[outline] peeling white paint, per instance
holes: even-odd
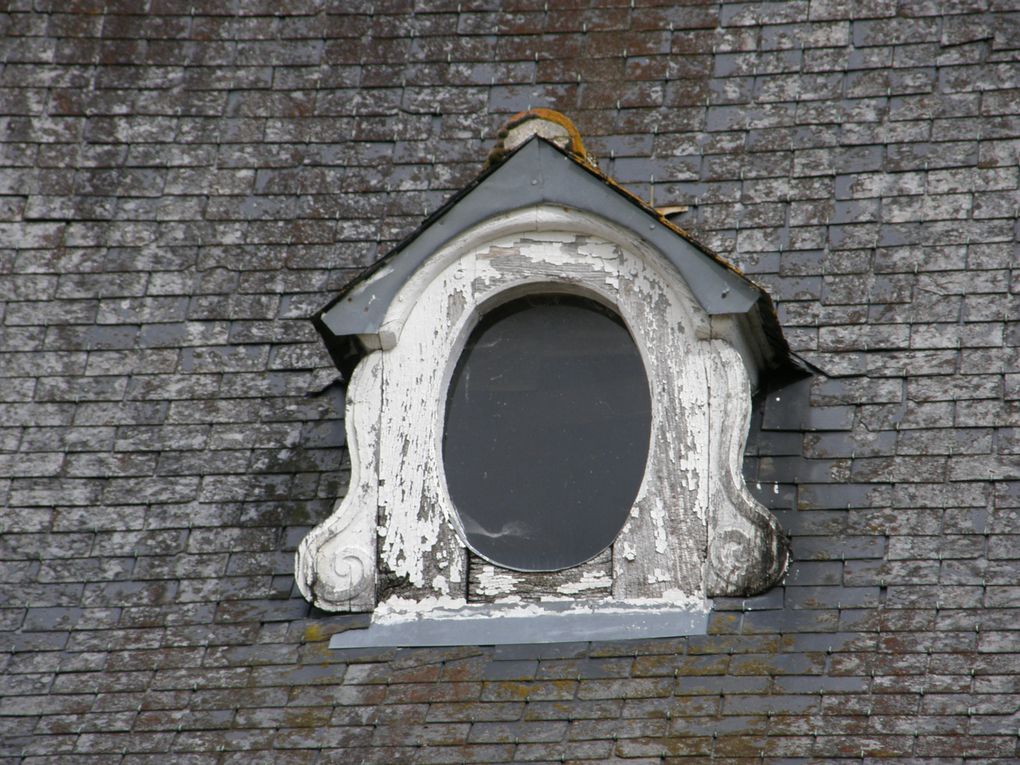
[[[540,603],[526,603],[514,598],[505,598],[493,603],[475,604],[453,597],[426,597],[418,600],[393,596],[380,603],[373,614],[372,624],[391,625],[427,619],[450,621],[473,619],[486,616],[497,616],[501,618],[529,618],[539,616],[568,616],[582,614],[611,614],[632,615],[636,612],[663,613],[682,609],[686,611],[708,613],[712,602],[704,598],[687,596],[673,591],[666,591],[664,598],[605,599],[599,600],[545,600]]]
[[[346,427],[351,463],[351,477],[347,495],[338,503],[330,517],[307,535],[299,546],[296,562],[295,578],[303,595],[318,607],[329,610],[358,611],[371,610],[375,603],[377,478],[370,452],[380,439],[379,424],[380,368],[378,356],[370,354],[355,370],[346,394]]]
[[[708,558],[709,564],[706,591],[709,595],[752,594],[779,580],[785,571],[788,563],[788,550],[775,517],[754,499],[744,481],[741,467],[751,410],[749,377],[738,352],[725,341],[713,339],[710,372],[713,389],[731,392],[712,409],[713,424],[718,422],[709,445],[711,485],[712,489]]]
[[[652,585],[662,583],[666,583],[671,581],[671,577],[669,573],[662,569],[656,568],[647,574],[647,582]]]
[[[773,518],[751,498],[739,474],[750,403],[746,357],[723,340],[711,339],[711,322],[675,269],[635,235],[597,219],[552,207],[538,207],[498,217],[458,237],[427,260],[395,296],[379,333],[393,340],[361,361],[349,389],[348,436],[352,457],[352,489],[332,517],[302,542],[298,566],[299,585],[322,608],[369,611],[374,604],[375,536],[378,530],[379,566],[410,583],[416,612],[464,595],[467,579],[467,541],[446,487],[441,444],[447,389],[462,347],[479,316],[499,304],[529,293],[557,291],[587,295],[613,308],[631,331],[647,371],[653,410],[647,466],[641,488],[612,550],[612,602],[698,600],[731,582],[743,582],[761,572],[755,545],[771,543],[768,531],[758,540],[751,528],[777,529]],[[370,555],[355,598],[339,572],[331,561],[349,547]],[[482,594],[502,599],[513,594],[518,577],[492,565],[482,571]],[[559,587],[564,597],[607,586],[607,577],[594,575]],[[751,546],[715,543],[719,530],[745,535]],[[390,597],[387,614],[404,602]]]
[[[504,570],[497,570],[495,566],[486,564],[481,566],[477,576],[479,594],[487,596],[511,595],[518,580],[512,573]]]
[[[610,586],[612,582],[612,578],[606,574],[601,572],[585,572],[579,581],[563,584],[556,588],[558,593],[565,595],[573,595],[585,592],[601,590]]]

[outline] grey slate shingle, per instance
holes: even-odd
[[[1018,278],[1015,272],[1020,25],[1009,3],[830,2],[575,6],[561,2],[289,2],[284,13],[272,4],[150,0],[143,15],[132,3],[11,2],[3,17],[0,135],[0,531],[0,760],[7,762],[440,762],[765,760],[770,763],[872,758],[1015,761],[1020,540]],[[345,489],[343,402],[332,365],[304,319],[476,174],[504,118],[528,105],[557,107],[575,119],[605,170],[656,202],[692,205],[682,223],[772,291],[790,343],[826,373],[806,385],[798,407],[763,412],[746,467],[754,494],[774,508],[793,539],[794,561],[784,586],[751,601],[719,601],[707,637],[627,643],[331,653],[325,642],[345,621],[310,609],[289,575],[294,546]]]

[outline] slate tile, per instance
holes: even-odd
[[[423,719],[432,722],[507,722],[521,719],[521,715],[524,710],[524,702],[489,702],[481,703],[462,702],[429,704],[426,715],[423,709]],[[536,705],[531,703],[528,708],[530,710]]]
[[[680,738],[663,737],[645,737],[634,739],[622,739],[617,742],[614,753],[625,758],[649,757],[648,761],[669,761],[674,757],[690,757],[700,755],[708,756],[717,748],[717,740],[709,736],[687,736]]]
[[[343,426],[319,424],[320,408],[259,408],[258,399],[302,397],[301,380],[330,363],[297,347],[278,316],[304,320],[345,280],[474,173],[480,147],[498,124],[478,95],[494,84],[496,101],[523,97],[553,74],[571,84],[543,92],[592,108],[577,115],[598,154],[679,174],[665,189],[698,202],[699,234],[752,274],[772,274],[788,334],[831,373],[855,375],[815,384],[810,408],[846,412],[846,430],[770,430],[755,445],[767,471],[784,470],[812,483],[776,486],[790,510],[778,511],[798,554],[784,599],[764,597],[771,610],[716,613],[711,634],[660,650],[657,645],[498,649],[497,660],[449,659],[437,682],[410,684],[415,701],[395,704],[380,724],[422,726],[426,709],[449,708],[436,723],[469,724],[476,709],[495,725],[527,719],[573,726],[577,740],[608,744],[614,732],[627,734],[610,749],[557,749],[544,742],[370,749],[342,741],[335,729],[368,726],[368,706],[339,706],[322,761],[493,761],[660,756],[660,742],[676,756],[859,757],[863,736],[870,756],[999,758],[995,696],[1014,693],[1011,664],[974,662],[969,651],[1008,656],[1017,496],[1012,476],[1011,350],[1012,211],[1003,203],[1016,184],[1015,75],[1004,62],[1013,26],[981,3],[943,9],[921,2],[815,3],[599,11],[589,26],[628,27],[596,41],[579,90],[565,61],[585,55],[584,14],[554,7],[555,35],[540,4],[520,3],[521,17],[482,2],[409,17],[408,3],[377,4],[374,17],[303,4],[280,16],[261,2],[244,2],[235,18],[216,5],[157,0],[146,17],[106,15],[106,41],[76,37],[98,22],[86,13],[59,18],[66,39],[17,37],[46,34],[45,13],[11,13],[4,83],[52,91],[49,103],[26,90],[8,99],[18,111],[5,122],[9,230],[51,248],[0,256],[0,271],[15,269],[4,337],[22,353],[18,382],[40,371],[38,350],[89,357],[50,357],[52,377],[9,386],[3,445],[40,459],[0,485],[4,500],[18,511],[14,546],[59,558],[11,560],[44,614],[77,614],[85,590],[62,587],[89,578],[88,596],[124,602],[84,610],[65,662],[63,628],[16,637],[15,647],[35,650],[38,672],[100,673],[109,644],[122,646],[113,667],[145,666],[167,642],[181,671],[211,642],[215,659],[243,663],[256,641],[267,640],[266,657],[295,644],[285,626],[309,613],[301,598],[276,599],[292,582],[281,568],[308,526],[323,515],[347,478],[326,468]],[[60,727],[96,706],[86,726],[122,729],[140,702],[164,706],[168,714],[144,719],[139,732],[171,732],[183,706],[214,708],[193,724],[220,728],[240,703],[248,722],[317,686],[140,691],[48,699],[50,741],[30,743],[31,756],[56,761],[120,756],[121,750],[74,754]],[[695,673],[702,658],[707,674],[675,688],[683,697],[477,701],[482,666],[525,664],[547,679],[583,676],[585,683]],[[774,715],[765,738],[760,706],[720,721],[730,663],[742,655],[825,652],[835,644],[826,675],[780,674],[769,686],[733,685],[732,693],[819,699],[822,714]],[[266,549],[102,558],[80,545],[111,545],[110,533],[287,527]],[[132,494],[153,470],[202,477],[198,462],[205,449],[222,451],[200,504],[157,482],[147,507]],[[222,761],[267,762],[270,739],[218,737],[206,729],[177,758],[202,763],[223,743]],[[236,398],[217,402],[220,367],[190,377],[177,370],[182,346],[199,362],[231,360],[228,341],[275,347],[223,380]],[[249,600],[153,605],[129,589],[105,588],[124,580],[185,583],[189,596],[252,595]],[[251,447],[259,471],[309,471],[290,484],[219,481]],[[885,586],[883,610],[815,608],[839,585],[868,594]],[[296,715],[277,736],[295,762],[307,761],[317,741]],[[146,302],[113,311],[114,298],[187,298],[186,314],[145,320]],[[954,711],[972,686],[990,695],[989,720],[961,729]],[[838,665],[840,646],[923,657],[932,669],[911,660]],[[172,400],[165,424],[157,410],[85,408],[83,416],[44,404],[119,404],[126,392],[129,404]],[[343,190],[328,204],[314,184],[341,181],[357,165],[380,170],[349,176],[369,191]],[[592,94],[598,72],[634,74],[635,87]],[[101,512],[85,477],[105,481],[118,476],[108,496],[127,503]],[[666,742],[661,727],[666,710],[713,720],[713,730],[675,723]],[[262,52],[287,66],[236,66],[236,52]],[[56,307],[71,324],[54,325],[48,297],[55,278],[69,300]],[[401,115],[397,105],[429,110],[449,99],[463,113]],[[450,680],[461,684],[467,700],[432,703]],[[262,171],[262,191],[302,200],[229,200],[255,191]],[[239,218],[217,224],[198,220],[207,193],[214,212]],[[326,683],[315,704],[357,701]],[[979,739],[977,753],[950,748],[962,729]],[[390,176],[415,189],[399,193],[367,188]],[[928,755],[917,751],[913,720],[934,737]],[[244,220],[244,215],[286,212],[309,221]],[[69,168],[104,197],[78,197]],[[759,100],[754,104],[703,102],[712,93]],[[971,610],[983,582],[997,605]],[[921,691],[947,699],[916,714]],[[136,751],[125,759],[156,762],[165,753]],[[28,721],[44,696],[23,696]],[[142,29],[149,38],[144,51],[127,38]],[[452,32],[459,21],[474,39],[459,42]],[[747,208],[739,234],[733,221],[739,202]],[[372,102],[361,86],[393,95]],[[95,64],[96,93],[83,89]],[[226,563],[238,578],[218,584]],[[175,40],[186,19],[195,35]],[[279,275],[282,264],[310,273]],[[306,453],[283,458],[300,440]],[[388,662],[393,651],[360,658]],[[97,309],[112,323],[92,326]]]
[[[316,727],[312,729],[306,727],[285,729],[279,732],[274,736],[272,745],[274,749],[290,750],[308,748],[352,746],[368,744],[373,738],[371,727],[352,727],[346,726],[336,728],[330,727]]]
[[[538,668],[538,661],[517,660],[511,660],[509,661],[494,661],[487,665],[482,675],[483,680],[529,680],[534,679]]]
[[[585,699],[610,698],[632,698],[661,697],[671,694],[673,685],[672,679],[644,678],[635,678],[618,680],[614,679],[582,680],[579,684],[577,690],[578,698]]]
[[[570,723],[567,733],[568,740],[587,740],[610,739],[618,740],[637,739],[649,736],[662,736],[666,733],[668,725],[665,713],[659,714],[655,712],[663,707],[661,702],[651,704],[641,700],[629,700],[624,704],[623,720],[576,720]],[[628,714],[628,710],[634,711],[644,710],[645,714]],[[693,714],[692,708],[685,708],[685,712]],[[647,715],[649,719],[639,719]]]
[[[546,742],[559,742],[564,736],[568,724],[564,721],[529,721],[525,722],[476,722],[471,725],[469,735],[467,740],[473,743],[515,743],[522,740],[533,743]]]
[[[505,645],[496,646],[494,656],[496,660],[517,661],[534,659],[546,660],[580,658],[587,654],[589,644],[584,642],[568,642],[566,643],[548,643]]]

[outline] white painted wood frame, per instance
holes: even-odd
[[[405,601],[448,604],[465,598],[468,543],[446,487],[441,448],[447,389],[465,341],[480,317],[495,306],[529,293],[577,293],[604,303],[622,318],[639,349],[649,381],[652,407],[650,447],[643,481],[628,518],[612,547],[613,602],[654,602],[704,608],[707,596],[749,594],[776,582],[786,567],[786,548],[776,520],[749,493],[740,474],[751,406],[751,383],[757,373],[757,339],[745,335],[737,318],[708,316],[674,267],[636,232],[562,206],[538,205],[493,218],[460,234],[426,259],[393,300],[378,334],[360,338],[372,350],[358,365],[348,386],[346,423],[351,459],[351,486],[330,517],[300,544],[296,572],[300,589],[317,607],[335,611],[370,611],[377,606],[379,572],[404,584],[399,596]],[[513,577],[506,577],[505,600],[514,601]]]

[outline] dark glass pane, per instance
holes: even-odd
[[[648,384],[639,352],[620,318],[596,302],[573,296],[542,296],[515,300],[485,315],[471,335],[455,371],[448,396],[443,451],[448,489],[465,527],[469,544],[480,554],[507,567],[524,570],[556,570],[584,562],[610,545],[623,525],[641,484],[647,456],[651,420]]]

